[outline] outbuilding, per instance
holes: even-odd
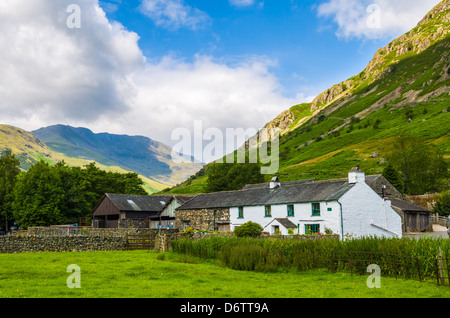
[[[135,195],[112,194],[105,194],[94,209],[93,214],[93,228],[156,228],[161,227],[170,228],[174,227],[175,219],[175,209],[183,203],[187,202],[191,197]]]

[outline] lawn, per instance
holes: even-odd
[[[215,263],[202,261],[172,253],[159,254],[153,251],[120,251],[116,252],[89,252],[0,254],[0,298],[192,298],[367,298],[371,297],[382,298],[426,298],[430,297],[445,298],[450,297],[450,287],[437,286],[434,282],[427,283],[384,277],[381,272],[381,288],[368,288],[366,283],[368,275],[352,275],[348,273],[331,273],[325,270],[314,270],[303,272],[296,271],[269,273],[238,271],[226,268]],[[67,267],[74,263],[80,267],[80,288],[67,288],[67,280],[72,273],[67,273]]]

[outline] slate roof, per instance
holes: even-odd
[[[138,195],[109,194],[105,194],[115,206],[121,211],[155,212],[160,212],[173,200],[173,196],[160,196]]]
[[[315,181],[307,182],[291,185],[287,185],[271,189],[268,187],[255,188],[233,191],[204,194],[200,194],[181,206],[176,210],[186,210],[216,208],[223,208],[245,206],[268,205],[292,203],[300,203],[326,201],[333,201],[338,199],[354,186],[346,180],[328,180],[326,181]]]
[[[400,209],[405,212],[430,212],[429,210],[421,206],[411,202],[403,200],[392,198],[390,198],[391,202],[391,206]]]
[[[297,228],[297,225],[296,225],[292,222],[286,218],[276,218],[275,220],[277,221],[283,226],[288,229],[291,228]]]
[[[284,182],[280,182],[281,186],[297,185],[302,184],[309,183],[314,181],[318,181],[315,179],[307,179],[305,180],[290,181]],[[250,184],[246,185],[241,189],[244,190],[260,188],[269,188],[271,184],[267,183],[260,183],[258,184]]]

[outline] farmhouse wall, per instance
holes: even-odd
[[[216,209],[206,209],[184,210],[177,210],[176,214],[175,227],[180,230],[184,230],[184,226],[185,222],[189,222],[189,227],[190,227],[196,230],[214,231],[218,229],[218,224],[223,221],[228,222],[230,221],[230,208],[218,208]]]
[[[342,196],[340,200],[343,208],[342,214],[343,220],[343,233],[356,237],[369,236],[402,237],[402,220],[400,215],[391,208],[391,204],[389,200],[384,200],[377,194],[365,182],[359,182],[350,190]]]

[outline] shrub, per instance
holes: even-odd
[[[437,212],[440,216],[445,216],[450,214],[450,191],[445,191],[439,195],[439,197],[434,207],[433,212]]]
[[[255,237],[259,236],[262,232],[263,230],[262,226],[256,223],[250,221],[234,229],[234,234],[238,237]]]
[[[254,270],[260,270],[264,269],[265,261],[267,254],[263,247],[255,244],[251,244],[249,245],[240,245],[229,248],[224,250],[222,254],[222,259],[226,266],[232,269],[239,270],[253,271]]]

